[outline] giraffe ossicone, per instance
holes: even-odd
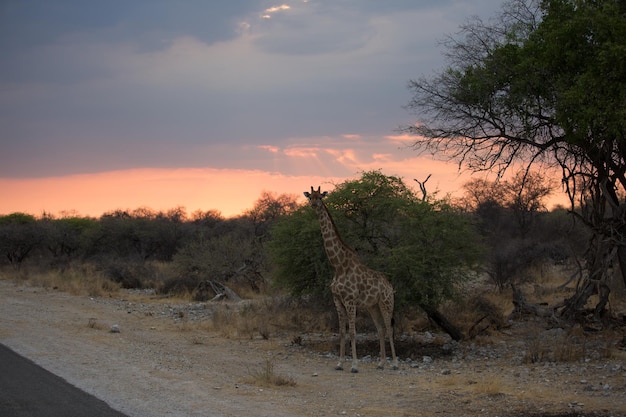
[[[339,362],[335,369],[342,371],[345,358],[345,340],[347,324],[351,341],[352,357],[351,372],[358,373],[358,361],[356,349],[356,332],[355,321],[358,308],[363,308],[368,310],[376,326],[380,343],[380,360],[377,367],[382,369],[386,360],[385,341],[386,335],[389,338],[393,369],[398,369],[398,363],[393,340],[392,321],[394,305],[394,289],[383,273],[373,270],[361,262],[355,250],[345,243],[341,237],[327,208],[322,199],[327,196],[328,192],[321,192],[321,186],[316,191],[311,185],[311,191],[303,194],[308,198],[310,205],[317,213],[323,238],[325,251],[334,270],[334,277],[331,284],[331,289],[339,320],[340,344],[340,355]]]

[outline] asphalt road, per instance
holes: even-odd
[[[126,417],[125,415],[109,407],[106,403],[68,383],[63,379],[42,368],[31,361],[19,355],[0,343],[0,416],[5,417]]]

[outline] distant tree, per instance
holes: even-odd
[[[547,211],[545,204],[545,199],[553,192],[553,187],[550,180],[536,172],[522,170],[517,172],[511,180],[505,182],[504,186],[505,192],[505,204],[513,213],[517,221],[522,239],[527,235],[535,220],[538,213],[542,211]]]
[[[232,228],[232,220],[228,220],[222,216],[221,212],[214,210],[207,211],[197,211],[191,214],[189,229],[184,244],[188,244],[188,241],[207,236],[218,235],[225,233]]]
[[[465,199],[478,221],[480,231],[484,237],[489,250],[486,256],[485,271],[497,288],[503,290],[516,281],[526,280],[528,270],[550,257],[554,252],[551,248],[557,245],[558,236],[548,236],[531,233],[540,215],[544,213],[545,207],[544,200],[552,190],[550,181],[537,172],[520,170],[509,180],[490,181],[481,179],[475,179],[465,183]]]
[[[246,230],[234,230],[225,234],[209,236],[200,236],[189,242],[174,255],[172,262],[172,267],[175,273],[175,279],[168,284],[167,292],[193,291],[202,281],[211,281],[223,284],[237,280],[248,285],[252,288],[258,290],[260,286],[262,277],[258,275],[256,270],[250,267],[250,263],[257,258],[255,241],[250,229]]]
[[[187,218],[183,208],[174,209],[167,212],[157,212],[147,208],[143,207],[130,211],[119,210],[105,214],[100,218],[101,234],[98,244],[100,248],[99,253],[113,254],[118,257],[129,259],[133,258],[139,261],[154,260],[169,261],[180,245],[184,237],[184,222]]]
[[[273,223],[280,217],[290,213],[297,209],[298,205],[297,200],[297,196],[286,194],[277,195],[268,191],[263,191],[255,203],[253,208],[245,212],[244,216],[250,220],[254,227],[255,235],[263,240],[268,237],[267,235]]]
[[[567,300],[559,311],[563,317],[576,317],[593,293],[609,279],[611,262],[618,259],[626,282],[626,203],[622,197],[626,184],[626,67],[626,3],[621,0],[511,0],[505,4],[499,18],[488,23],[476,18],[462,27],[458,36],[448,38],[445,45],[449,65],[434,77],[425,77],[409,82],[414,96],[407,107],[418,114],[419,121],[405,130],[416,135],[415,149],[449,157],[471,170],[493,170],[502,175],[515,161],[529,166],[539,163],[555,165],[562,171],[562,180],[573,205],[582,209],[573,211],[592,231],[581,281],[574,296]],[[596,317],[603,313],[608,300],[608,292],[603,291],[594,311]]]
[[[519,234],[524,237],[528,232],[539,212],[546,211],[545,199],[553,192],[552,181],[535,171],[518,170],[510,180],[491,181],[484,179],[473,179],[466,182],[463,186],[465,190],[462,207],[473,212],[480,218],[484,230],[491,232],[501,228],[510,233],[511,226],[510,215],[514,217]]]
[[[253,208],[236,218],[225,220],[218,211],[196,212],[192,214],[192,222],[195,227],[195,233],[185,243],[174,256],[172,264],[176,276],[172,281],[166,284],[165,291],[193,291],[200,283],[208,281],[223,284],[236,281],[257,291],[264,285],[267,268],[267,258],[264,245],[268,238],[271,225],[281,216],[293,211],[297,205],[295,196],[284,194],[278,195],[264,190]]]
[[[464,194],[461,206],[467,210],[472,211],[476,211],[482,206],[496,205],[504,207],[505,203],[504,190],[500,183],[480,178],[475,178],[468,181],[463,184]]]
[[[191,214],[191,222],[197,225],[201,225],[211,227],[224,221],[225,219],[222,215],[218,210],[214,210],[204,211],[198,210]]]
[[[42,231],[37,221],[33,215],[17,212],[8,215],[0,216],[0,254],[4,255],[6,261],[16,270],[20,269],[23,263],[32,252],[36,248],[42,243],[43,235]]]
[[[72,261],[85,255],[90,245],[90,236],[98,227],[97,220],[92,218],[82,217],[64,217],[57,219],[50,217],[45,217],[41,220],[44,236],[44,245],[53,258],[53,265],[62,268],[67,267]]]
[[[463,184],[464,192],[461,207],[476,217],[479,231],[484,236],[498,236],[504,233],[508,234],[510,229],[510,221],[505,204],[505,195],[504,188],[501,183],[484,179],[473,179]]]

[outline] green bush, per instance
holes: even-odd
[[[326,198],[326,204],[343,239],[356,250],[367,265],[386,274],[396,289],[396,305],[400,308],[408,305],[435,306],[443,301],[454,297],[457,284],[474,277],[473,268],[481,258],[482,252],[479,238],[469,218],[455,209],[444,200],[422,200],[398,178],[386,176],[378,171],[364,172],[360,179],[348,181],[338,185]],[[306,206],[284,217],[273,227],[270,251],[275,269],[275,283],[297,295],[310,294],[330,299],[329,286],[333,272],[325,254],[318,220],[314,211]]]

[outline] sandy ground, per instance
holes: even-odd
[[[523,363],[523,345],[507,340],[488,346],[461,345],[456,353],[445,358],[402,360],[399,370],[376,370],[374,360],[362,363],[358,374],[333,370],[336,360],[335,355],[292,344],[294,334],[274,335],[267,340],[260,337],[226,337],[199,325],[192,326],[176,319],[175,308],[162,300],[142,301],[141,308],[129,300],[70,295],[52,290],[31,287],[0,280],[0,342],[129,416],[500,416],[547,415],[626,416],[626,355],[564,363]],[[280,386],[264,384],[258,376],[270,362],[274,373],[293,383]],[[113,325],[119,326],[119,332],[110,332]],[[210,303],[202,306],[210,311]]]

